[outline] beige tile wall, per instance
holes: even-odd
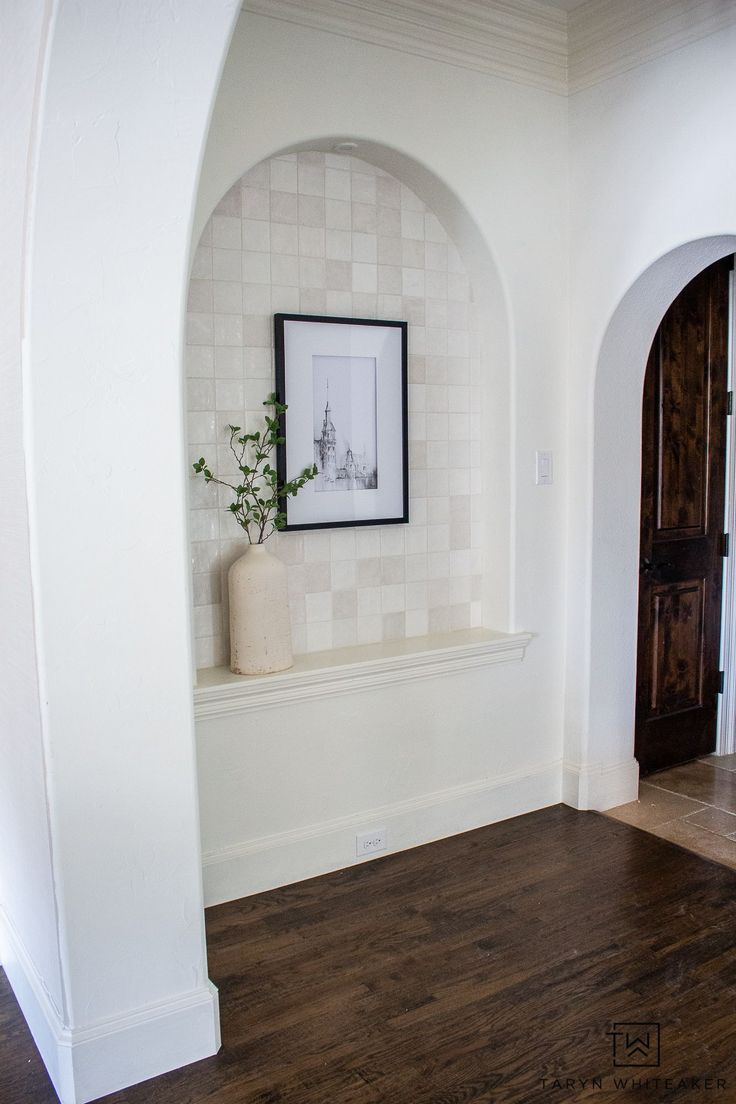
[[[188,305],[187,360],[190,460],[203,456],[222,470],[229,465],[227,423],[252,426],[262,418],[262,401],[273,388],[273,313],[286,312],[408,320],[409,329],[410,524],[278,534],[270,546],[288,566],[294,651],[301,653],[461,629],[481,624],[481,372],[471,290],[461,259],[436,216],[402,183],[365,162],[341,155],[307,152],[272,159],[253,168],[224,196],[205,229],[194,259]],[[225,493],[191,476],[190,489],[194,617],[198,668],[228,663],[226,571],[244,547],[241,531],[227,510]]]

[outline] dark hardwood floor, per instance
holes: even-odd
[[[220,991],[224,1045],[218,1056],[107,1098],[110,1104],[457,1104],[471,1101],[528,1104],[544,1101],[736,1101],[736,873],[624,823],[560,806],[207,911],[210,975]],[[51,1104],[56,1099],[3,976],[0,986],[0,1101],[4,1104]],[[661,1024],[661,1065],[613,1067],[611,1025],[629,1022]],[[627,1083],[616,1089],[614,1076]]]

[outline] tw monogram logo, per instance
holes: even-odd
[[[613,1024],[612,1031],[606,1033],[612,1036],[614,1067],[660,1067],[660,1027],[659,1023],[618,1022]]]

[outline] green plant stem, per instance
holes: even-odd
[[[236,497],[228,508],[247,535],[249,543],[264,543],[275,531],[284,526],[285,515],[280,508],[281,500],[296,495],[301,488],[318,474],[317,466],[308,467],[297,477],[279,484],[277,474],[270,461],[275,448],[285,441],[281,434],[281,418],[287,408],[279,402],[274,393],[262,405],[273,408],[273,416],[265,415],[265,430],[241,434],[241,427],[231,426],[229,446],[240,472],[240,482],[236,485],[215,475],[208,467],[204,457],[193,464],[195,473],[203,475],[206,481],[228,487]],[[250,450],[254,453],[250,462],[245,462]],[[251,530],[258,536],[255,542]]]

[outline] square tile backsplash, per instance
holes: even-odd
[[[409,324],[409,418],[410,524],[275,534],[268,544],[288,567],[294,654],[451,631],[481,625],[481,371],[471,288],[461,259],[438,219],[412,191],[388,174],[356,158],[314,151],[277,157],[253,168],[222,198],[206,227],[194,257],[189,290],[186,358],[190,462],[204,455],[215,471],[229,465],[227,424],[252,425],[261,419],[263,401],[274,388],[273,313],[281,312],[408,320]],[[229,663],[227,569],[245,548],[243,533],[227,510],[227,491],[190,475],[190,526],[197,667]]]

